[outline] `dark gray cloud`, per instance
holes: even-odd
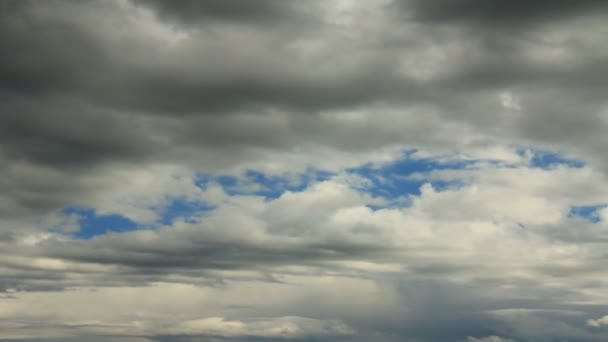
[[[169,15],[214,18],[211,28],[187,30],[154,21],[127,4],[94,1],[78,3],[52,2],[5,3],[0,31],[3,54],[0,68],[3,103],[0,136],[5,158],[27,160],[55,167],[96,165],[100,162],[181,159],[188,148],[215,150],[220,155],[226,147],[239,156],[249,147],[288,150],[300,144],[320,143],[330,148],[358,150],[402,143],[423,145],[433,140],[436,127],[428,113],[414,115],[398,129],[386,123],[387,118],[375,114],[358,127],[351,122],[319,120],[318,112],[355,110],[374,111],[369,105],[383,104],[396,109],[430,107],[439,110],[441,120],[473,127],[481,133],[500,131],[508,139],[521,136],[555,144],[564,134],[556,128],[537,129],[536,122],[543,122],[555,112],[550,100],[566,92],[585,106],[577,120],[581,127],[599,127],[596,112],[602,106],[604,58],[593,51],[592,45],[570,40],[558,47],[580,55],[572,57],[575,62],[552,64],[530,58],[531,50],[553,47],[537,37],[521,36],[488,40],[484,36],[449,34],[422,25],[412,32],[387,18],[385,24],[373,29],[352,23],[350,29],[335,25],[336,19],[318,9],[316,23],[301,24],[288,19],[271,28],[256,24],[245,29],[216,22],[247,22],[263,14],[272,17],[312,15],[291,2],[178,2],[146,2],[137,4]],[[487,107],[489,93],[506,89],[525,91],[549,88],[555,93],[535,97],[534,109],[507,131],[494,123],[502,119],[493,113],[500,109],[498,101]],[[432,64],[428,80],[409,75],[420,67],[413,66],[403,72],[401,63],[433,44],[441,47],[463,39],[462,53],[446,51],[446,60]],[[255,120],[275,109],[286,114],[284,121],[243,125],[235,112]],[[402,2],[407,9],[451,8],[431,2]],[[565,3],[543,4],[544,8],[561,13]],[[527,4],[509,2],[508,6],[525,11]],[[578,130],[570,130],[573,142],[579,137]],[[335,16],[349,16],[350,12],[336,10]],[[567,122],[556,121],[556,127],[565,127]],[[595,139],[583,147],[599,145]],[[378,126],[370,130],[365,125]]]
[[[111,3],[82,3],[62,11],[68,4],[56,3],[57,8],[49,12],[52,5],[32,2],[13,10],[3,11],[4,19],[0,28],[3,50],[13,52],[2,57],[2,90],[27,96],[62,95],[78,98],[105,107],[153,112],[214,114],[232,110],[271,106],[311,109],[339,107],[361,104],[389,95],[406,94],[407,82],[391,76],[393,66],[384,62],[381,56],[346,69],[340,68],[321,71],[315,61],[298,58],[298,53],[287,50],[285,46],[289,41],[324,32],[322,28],[306,27],[300,32],[287,32],[287,36],[263,28],[237,29],[235,38],[224,33],[192,32],[193,38],[173,51],[161,47],[166,41],[129,43],[130,39],[137,39],[137,31],[125,39],[120,31],[102,31],[88,23],[73,19],[70,14],[92,15],[96,11],[106,12],[107,19],[138,31],[136,20]],[[184,8],[183,12],[196,16],[214,15],[204,9],[215,7],[240,10],[243,15],[251,12],[238,4],[227,5],[223,2],[191,2],[201,8],[199,12]],[[180,11],[181,6],[187,7],[190,2],[158,2],[161,12]],[[338,67],[346,52],[332,51],[336,56],[329,56]],[[245,5],[271,15],[265,7],[274,7],[266,4]],[[101,25],[108,24],[104,19],[98,20]]]
[[[189,24],[207,21],[225,21],[235,23],[243,22],[246,23],[250,22],[259,24],[267,21],[286,20],[297,18],[303,14],[297,14],[297,7],[303,3],[290,0],[264,0],[255,2],[239,0],[232,0],[224,1],[218,0],[202,1],[188,0],[177,2],[165,0],[137,0],[141,5],[150,7],[156,11],[160,17],[172,20],[184,21]],[[309,2],[308,6],[312,5],[315,2]]]
[[[142,132],[142,127],[138,127],[137,121],[123,115],[102,112],[81,102],[56,100],[29,101],[24,98],[6,97],[0,109],[3,113],[0,131],[0,138],[3,142],[3,151],[6,158],[62,167],[66,168],[91,165],[108,160],[132,160],[146,156],[152,147],[153,141]]]
[[[412,11],[419,19],[440,23],[468,22],[482,24],[486,27],[492,28],[501,27],[509,27],[515,30],[519,29],[523,25],[533,25],[549,21],[575,17],[579,15],[594,13],[598,11],[607,11],[608,7],[604,1],[596,0],[571,1],[565,0],[543,0],[533,1],[517,0],[511,1],[489,0],[458,0],[454,1],[446,0],[406,0],[398,2],[408,11]]]
[[[156,246],[137,240],[138,236],[110,238],[115,241],[94,240],[90,242],[83,242],[72,241],[65,244],[59,243],[39,247],[44,256],[77,262],[128,267],[132,270],[124,275],[128,278],[133,275],[144,282],[154,279],[159,276],[173,274],[195,275],[198,271],[211,270],[236,270],[251,269],[265,272],[277,267],[297,264],[307,266],[324,268],[326,263],[353,260],[385,259],[395,250],[374,244],[358,246],[344,242],[334,244],[318,242],[295,246],[279,240],[272,244],[258,246],[242,241],[218,241],[213,235],[204,237],[178,237],[171,243],[172,237],[163,235]]]

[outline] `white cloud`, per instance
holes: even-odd
[[[587,324],[588,326],[598,328],[608,325],[608,316],[603,316],[603,317],[596,319],[591,319],[587,320]]]
[[[182,322],[173,327],[167,329],[165,333],[180,335],[206,335],[228,337],[237,337],[242,336],[246,337],[269,338],[300,338],[324,336],[330,336],[337,337],[347,335],[352,335],[354,332],[351,328],[342,323],[334,321],[330,321],[324,322],[319,320],[301,317],[280,317],[272,319],[257,319],[248,321],[230,320],[220,317],[211,317],[207,318]]]

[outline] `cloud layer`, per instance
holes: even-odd
[[[604,42],[608,6],[603,1],[444,1],[440,0],[306,1],[169,1],[159,0],[65,1],[0,1],[0,92],[0,341],[202,341],[484,341],[605,341],[607,298],[605,272],[608,208],[607,103],[604,94],[608,52]]]

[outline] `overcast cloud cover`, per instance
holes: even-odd
[[[608,341],[608,95],[608,2],[601,0],[365,0],[62,0],[0,0],[0,341],[188,342],[193,341],[459,341],[463,342]]]

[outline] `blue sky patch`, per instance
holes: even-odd
[[[88,239],[98,235],[102,235],[111,232],[121,232],[135,230],[139,227],[137,223],[121,215],[114,214],[104,215],[97,214],[95,210],[90,208],[71,207],[63,210],[62,213],[68,215],[78,215],[80,230],[72,234],[75,238]]]
[[[578,160],[564,156],[554,151],[538,149],[522,148],[517,149],[517,153],[522,156],[531,155],[529,166],[534,168],[551,169],[560,166],[566,166],[572,168],[580,168],[584,167],[585,163],[579,160]]]
[[[159,216],[158,221],[152,224],[140,224],[124,216],[117,214],[98,214],[93,208],[79,207],[72,207],[66,208],[61,211],[62,215],[77,216],[79,229],[73,233],[64,231],[59,227],[49,227],[49,230],[68,234],[76,238],[83,239],[87,239],[112,232],[124,232],[142,229],[151,229],[163,225],[170,225],[176,220],[180,219],[192,223],[196,222],[202,213],[213,210],[215,207],[199,201],[189,201],[183,198],[172,198],[167,205],[158,208]]]
[[[608,206],[608,204],[603,204],[599,205],[577,206],[571,208],[568,213],[568,217],[572,218],[577,217],[583,218],[593,223],[598,223],[601,221],[601,217],[599,216],[598,211]]]
[[[334,173],[321,170],[309,170],[304,173],[285,176],[281,176],[267,175],[261,172],[251,170],[247,170],[241,175],[218,175],[216,176],[201,174],[196,179],[195,184],[199,187],[204,189],[210,182],[217,182],[227,194],[232,196],[237,195],[244,195],[261,196],[268,200],[276,199],[287,191],[297,192],[303,191],[313,183],[329,179]]]
[[[303,191],[313,183],[329,179],[333,174],[325,171],[315,170],[308,173],[296,175],[294,180],[286,177],[274,176],[269,176],[257,171],[250,170],[245,173],[245,177],[248,182],[259,185],[259,189],[253,193],[258,196],[262,196],[268,199],[274,199],[280,197],[285,191],[298,192]]]
[[[213,210],[215,207],[199,201],[189,201],[183,198],[173,198],[167,206],[163,208],[163,212],[160,218],[159,223],[163,225],[169,225],[178,219],[182,219],[186,222],[195,223],[199,217],[201,213]]]
[[[405,158],[392,163],[379,166],[368,164],[361,167],[351,168],[347,172],[363,177],[369,181],[371,185],[365,189],[368,192],[375,197],[380,197],[391,200],[394,200],[404,196],[413,195],[417,196],[421,194],[420,188],[424,183],[429,183],[438,191],[461,185],[459,181],[430,180],[422,178],[418,178],[414,179],[408,176],[416,174],[426,174],[436,170],[443,170],[450,169],[455,170],[473,167],[477,161],[465,160],[451,160],[445,161],[434,159],[413,159],[410,157],[413,152],[409,151],[404,154]]]

